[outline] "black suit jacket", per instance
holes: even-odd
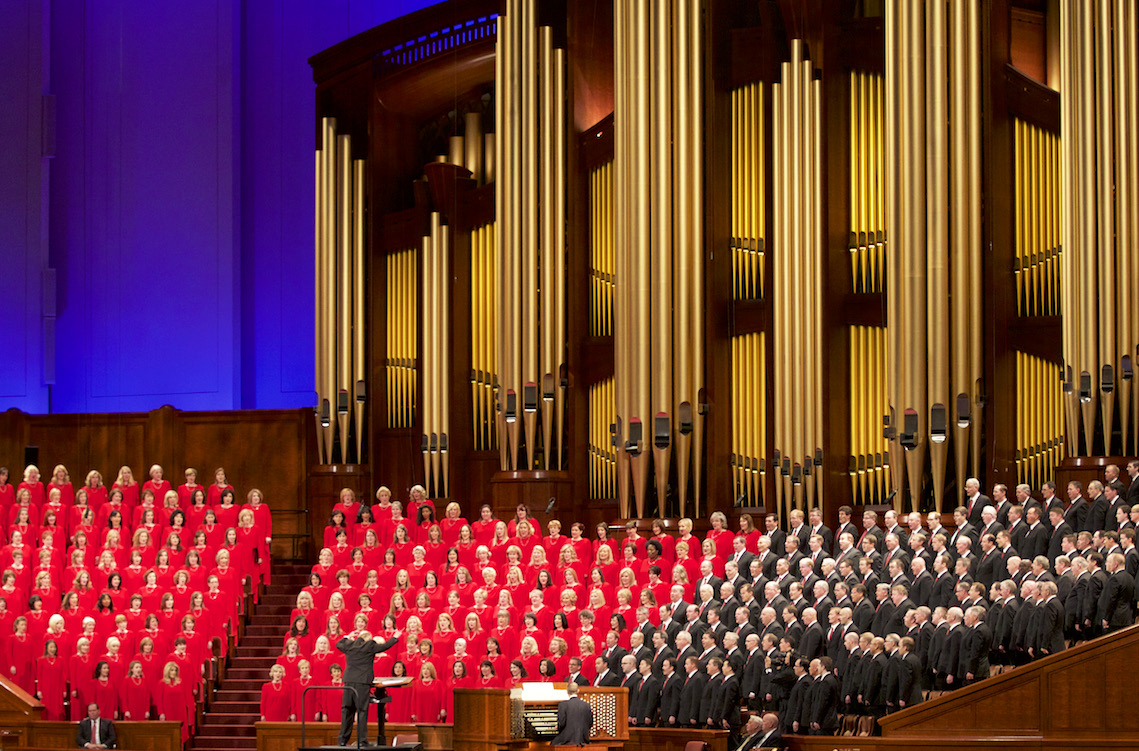
[[[1081,496],[1071,503],[1064,516],[1064,521],[1076,532],[1084,530],[1089,510],[1089,505],[1086,499]]]
[[[1110,505],[1105,495],[1102,494],[1093,500],[1089,500],[1089,506],[1088,513],[1081,531],[1087,531],[1094,532],[1106,529],[1107,516],[1107,512]]]
[[[1050,537],[1046,555],[1053,566],[1055,565],[1056,558],[1063,554],[1062,543],[1065,535],[1072,534],[1072,529],[1066,521],[1061,521],[1061,523],[1053,529]]]
[[[739,746],[738,751],[750,751],[757,748],[783,747],[781,733],[778,727],[772,729],[769,733],[758,732],[748,738]]]
[[[617,673],[610,669],[605,674],[600,676],[596,681],[596,685],[600,687],[618,687],[621,683],[621,677],[619,673]]]
[[[1132,506],[1138,504],[1139,504],[1139,475],[1133,480],[1131,481],[1126,493],[1126,500],[1128,504]]]
[[[980,492],[976,502],[970,507],[970,499],[966,498],[964,504],[968,510],[968,522],[975,527],[979,527],[982,523],[981,515],[985,506],[993,505],[991,498]]]
[[[593,724],[593,713],[589,704],[577,696],[573,696],[558,705],[558,735],[551,741],[551,745],[587,745],[589,741],[589,734]]]
[[[682,678],[679,706],[677,716],[677,726],[690,726],[703,724],[699,715],[701,700],[708,682],[708,677],[706,673],[698,670],[689,677],[686,673]]]
[[[677,717],[679,710],[682,684],[685,674],[681,672],[674,672],[670,675],[663,678],[660,697],[660,726],[669,726],[669,717]]]
[[[354,683],[371,685],[375,679],[374,668],[374,656],[389,649],[397,643],[397,639],[393,638],[381,644],[372,641],[359,638],[353,640],[346,637],[337,642],[336,648],[344,654],[346,659],[346,667],[343,678],[345,684]]]
[[[114,748],[117,744],[116,734],[113,722],[106,718],[99,718],[99,726],[100,742],[109,748]],[[89,718],[84,718],[79,723],[77,733],[77,745],[82,748],[88,743],[92,742],[92,720]]]

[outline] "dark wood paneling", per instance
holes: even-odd
[[[114,725],[119,749],[134,751],[181,751],[181,723],[160,721],[115,721]],[[53,749],[72,749],[76,747],[76,740],[78,723],[41,721],[33,723],[29,726],[28,745],[40,748]]]
[[[223,466],[241,504],[250,489],[258,488],[273,511],[294,512],[306,509],[305,480],[309,463],[309,437],[315,428],[311,409],[202,412],[185,412],[166,406],[148,413],[119,413],[83,415],[27,415],[12,410],[0,416],[0,452],[0,465],[9,466],[15,479],[23,469],[23,451],[26,444],[39,446],[39,466],[46,481],[56,463],[67,466],[74,487],[82,485],[88,470],[97,469],[110,487],[122,465],[130,466],[137,480],[145,480],[151,464],[162,465],[165,477],[175,487],[184,481],[184,468],[196,467],[201,484],[210,484],[215,469]],[[280,515],[281,527],[275,518],[274,534],[293,533],[295,521],[288,513]],[[275,545],[275,553],[285,552]]]
[[[1139,628],[1134,626],[922,704],[884,717],[880,722],[884,738],[940,738],[971,745],[986,740],[1032,738],[1048,741],[1076,738],[1106,742],[1133,739],[1139,723],[1120,708],[1132,706],[1139,700],[1139,685],[1133,680],[1130,656],[1139,646]]]

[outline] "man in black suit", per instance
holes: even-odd
[[[992,499],[980,492],[981,484],[976,478],[970,478],[965,481],[966,500],[964,508],[966,520],[974,527],[979,526],[982,521],[982,512],[984,507],[992,504]]]
[[[861,550],[863,546],[863,542],[867,536],[873,535],[875,539],[876,549],[880,553],[884,550],[885,540],[885,536],[884,532],[877,524],[878,516],[876,512],[872,510],[865,510],[863,517],[863,523],[864,531],[862,535],[858,540],[857,547]]]
[[[92,703],[87,706],[87,717],[79,722],[77,733],[77,747],[88,749],[99,749],[116,748],[116,733],[112,720],[100,718],[100,710],[98,704]]]
[[[701,700],[708,680],[707,674],[701,671],[698,659],[693,655],[684,660],[685,672],[681,686],[680,699],[674,725],[678,727],[695,727],[700,724],[698,719]]]
[[[850,506],[844,505],[838,509],[837,515],[839,523],[833,533],[834,545],[831,551],[836,560],[840,558],[840,539],[842,534],[850,534],[852,542],[858,540],[860,536],[860,532],[851,520],[853,514],[853,510]]]
[[[1064,512],[1061,507],[1055,506],[1049,512],[1052,529],[1046,554],[1052,566],[1055,566],[1056,558],[1063,554],[1063,540],[1066,535],[1073,534],[1073,530],[1064,519]]]
[[[1103,492],[1103,485],[1099,480],[1094,480],[1088,484],[1088,500],[1089,506],[1088,513],[1081,531],[1088,531],[1093,533],[1104,530],[1106,526],[1109,503]]]
[[[655,676],[660,677],[663,673],[663,663],[666,658],[673,658],[677,655],[668,645],[668,638],[666,633],[662,630],[657,630],[653,635],[653,648],[652,669]]]
[[[555,746],[564,745],[572,745],[583,746],[589,744],[589,734],[594,721],[593,713],[589,704],[578,697],[578,685],[572,682],[567,684],[566,690],[569,698],[558,705],[558,735],[551,740],[551,745]]]
[[[899,660],[898,671],[896,679],[897,684],[896,697],[899,710],[923,702],[922,683],[922,659],[915,653],[916,644],[914,639],[908,636],[901,639],[899,645]]]
[[[1040,521],[1039,517],[1040,511],[1039,507],[1033,507],[1028,509],[1026,513],[1027,529],[1023,541],[1017,548],[1021,557],[1025,559],[1034,559],[1047,553],[1049,540],[1048,531]]]
[[[968,607],[964,614],[964,624],[965,630],[962,642],[960,665],[957,675],[962,679],[960,685],[964,686],[989,677],[989,655],[993,640],[992,629],[982,620],[986,610],[980,606]]]
[[[1065,514],[1065,520],[1076,533],[1084,530],[1089,510],[1089,504],[1082,496],[1082,483],[1074,480],[1069,482],[1066,489],[1070,504]]]
[[[353,720],[357,723],[358,744],[367,745],[367,717],[370,704],[372,685],[374,681],[374,659],[376,655],[389,649],[397,643],[398,639],[394,638],[384,641],[379,637],[373,637],[369,631],[363,631],[353,636],[349,634],[337,642],[336,648],[345,655],[346,663],[342,701],[342,721],[338,737],[339,745],[346,746],[351,735]],[[377,745],[386,745],[381,726]]]
[[[729,730],[729,748],[739,744],[739,733],[741,722],[740,705],[742,694],[740,678],[730,661],[725,660],[721,667],[722,680],[719,685],[714,707],[713,724],[716,729]]]
[[[808,691],[808,699],[809,735],[834,735],[838,727],[838,710],[841,699],[841,684],[833,673],[833,661],[828,657],[824,656],[815,660],[811,666],[815,678]]]
[[[604,657],[600,656],[595,658],[595,664],[596,676],[592,685],[596,687],[616,687],[620,686],[621,680],[620,676],[610,668],[609,664]]]
[[[1129,506],[1139,505],[1139,459],[1133,459],[1126,464],[1126,471],[1129,478],[1129,484],[1126,493],[1126,501]]]
[[[619,645],[620,636],[616,631],[610,630],[606,635],[606,646],[601,656],[605,658],[608,664],[610,670],[616,673],[620,672],[622,660],[627,653],[627,651]]]
[[[745,572],[749,572],[751,560],[755,557],[752,553],[747,550],[747,538],[742,535],[737,535],[733,540],[733,551],[731,555],[728,559],[728,562],[735,562],[738,571]]]
[[[675,657],[668,657],[663,662],[662,666],[659,725],[663,727],[674,727],[680,704],[682,689],[683,676],[676,670],[677,662]]]
[[[777,514],[767,514],[765,518],[766,535],[769,539],[769,548],[771,553],[777,558],[782,557],[785,553],[785,547],[786,533],[779,528],[779,520]]]
[[[962,536],[967,537],[971,540],[971,548],[976,548],[979,538],[976,526],[968,521],[969,511],[963,506],[959,506],[954,510],[953,515],[956,527],[948,542],[948,547],[952,550],[957,550],[957,542]]]
[[[1057,588],[1054,582],[1044,582],[1038,586],[1038,600],[1036,608],[1035,628],[1035,638],[1031,639],[1030,656],[1034,659],[1064,651],[1064,609],[1057,597]]]
[[[581,659],[577,657],[571,657],[568,663],[568,674],[564,680],[567,684],[572,683],[581,686],[590,686],[589,679],[581,673],[582,665]]]
[[[1106,565],[1107,579],[1097,605],[1097,616],[1104,633],[1124,628],[1133,624],[1135,619],[1135,582],[1132,576],[1126,571],[1124,554],[1114,553],[1107,556]]]

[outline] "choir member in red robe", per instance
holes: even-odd
[[[445,686],[443,681],[437,678],[434,663],[426,662],[421,666],[419,679],[411,685],[411,721],[417,723],[436,723],[443,722],[446,716],[444,697]]]
[[[285,683],[285,668],[278,664],[274,664],[270,669],[270,681],[264,684],[261,691],[260,713],[262,721],[273,722],[281,722],[294,721],[296,716],[294,701],[295,694],[293,688]]]
[[[50,721],[62,721],[66,719],[64,715],[64,697],[66,689],[68,663],[59,656],[59,645],[50,639],[45,643],[43,655],[36,659],[36,670],[37,696],[44,705],[45,709],[43,719]]]
[[[411,685],[395,688],[388,692],[391,700],[387,705],[387,723],[407,723],[411,722],[412,705],[411,700]],[[392,677],[402,677],[407,675],[405,664],[398,660],[392,666]]]
[[[90,650],[90,639],[81,636],[76,643],[77,654],[71,656],[69,663],[69,678],[71,689],[71,721],[79,721],[86,713],[86,708],[93,700],[93,692],[94,670],[96,662]]]
[[[173,662],[167,662],[163,672],[163,678],[159,683],[153,697],[159,720],[181,722],[181,737],[184,744],[189,737],[189,729],[188,725],[189,709],[193,704],[192,696],[180,678],[178,665]]]
[[[151,703],[151,693],[150,688],[143,676],[143,669],[141,661],[135,660],[130,663],[127,676],[120,686],[119,699],[119,706],[124,720],[133,721],[139,721],[149,719],[149,710]]]
[[[108,718],[115,717],[118,709],[119,687],[120,681],[113,678],[111,666],[106,661],[100,661],[96,666],[93,684],[93,695],[92,702],[98,704],[101,712]]]
[[[454,689],[475,687],[473,679],[468,673],[465,662],[454,662],[451,667],[451,673],[445,685],[444,696],[444,706],[445,716],[444,721],[448,724],[454,724]]]
[[[9,667],[9,679],[29,693],[34,693],[35,675],[35,648],[32,637],[28,635],[28,621],[26,617],[20,615],[13,623],[14,634],[7,640],[4,664]]]

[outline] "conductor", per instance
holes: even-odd
[[[594,720],[591,706],[578,696],[578,687],[576,683],[571,682],[565,687],[569,698],[558,705],[558,735],[550,742],[551,746],[568,745],[576,745],[583,746],[589,744],[589,736]]]
[[[339,745],[346,746],[350,738],[354,714],[358,727],[358,746],[367,744],[367,718],[374,678],[374,657],[398,643],[396,637],[384,642],[380,637],[374,637],[367,631],[361,631],[353,639],[351,633],[335,645],[345,656],[347,665],[344,675],[344,686],[342,704],[342,721],[338,737]],[[378,740],[381,745],[385,741],[381,730]]]

